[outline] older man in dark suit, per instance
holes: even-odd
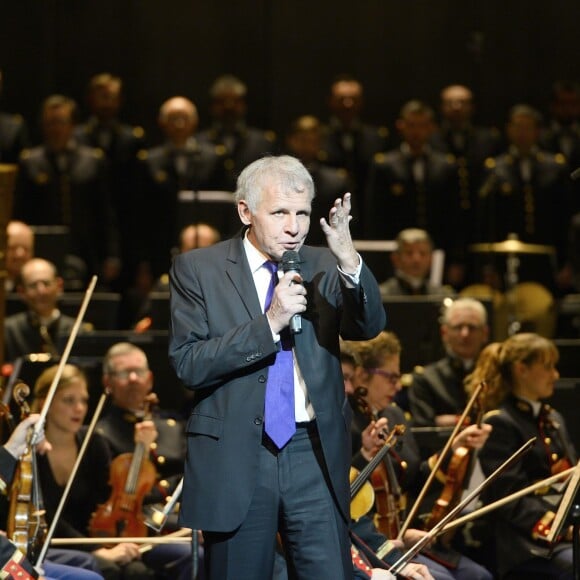
[[[292,577],[300,579],[324,578],[345,579],[353,575],[348,540],[349,502],[350,419],[339,359],[339,333],[354,340],[374,337],[386,324],[376,280],[355,251],[349,231],[350,193],[335,201],[327,219],[320,220],[330,250],[303,245],[309,229],[314,188],[310,174],[297,159],[285,156],[259,159],[241,173],[236,194],[239,216],[245,227],[241,235],[222,243],[176,256],[171,273],[171,321],[170,356],[179,377],[195,392],[192,413],[186,429],[188,444],[181,518],[182,524],[204,531],[208,578],[218,580],[269,578],[272,571],[277,531],[281,536]],[[288,261],[288,252],[300,252],[300,265],[280,274],[277,265]],[[292,323],[301,316],[301,333]]]

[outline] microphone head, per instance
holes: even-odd
[[[283,254],[281,262],[283,272],[287,272],[291,271],[300,272],[301,270],[301,262],[298,251],[287,250]]]

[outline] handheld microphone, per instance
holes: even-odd
[[[295,272],[300,274],[301,270],[301,263],[299,255],[297,251],[288,250],[283,253],[281,263],[283,272]],[[289,328],[292,334],[299,334],[302,330],[301,314],[296,314],[291,317]]]

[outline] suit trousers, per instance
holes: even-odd
[[[265,434],[259,452],[258,480],[247,516],[239,528],[229,533],[204,532],[205,563],[207,580],[272,580],[278,531],[281,538],[287,561],[289,578],[293,580],[311,580],[316,578],[349,579],[353,576],[347,523],[341,515],[331,490],[317,430],[314,422],[303,426],[299,424],[295,434],[282,450],[278,450]]]

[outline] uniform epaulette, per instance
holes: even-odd
[[[494,169],[496,166],[496,162],[494,158],[490,157],[487,157],[484,163],[486,168],[489,169]]]
[[[383,163],[385,159],[385,157],[384,153],[379,152],[374,155],[374,161],[377,163]]]
[[[135,126],[132,130],[132,135],[136,138],[143,138],[143,137],[145,133],[143,128],[139,126]]]
[[[482,419],[484,422],[488,419],[494,416],[496,416],[502,414],[502,410],[500,409],[494,409],[485,413]]]
[[[145,161],[148,157],[148,151],[143,149],[140,149],[137,154],[137,158],[142,161]]]

